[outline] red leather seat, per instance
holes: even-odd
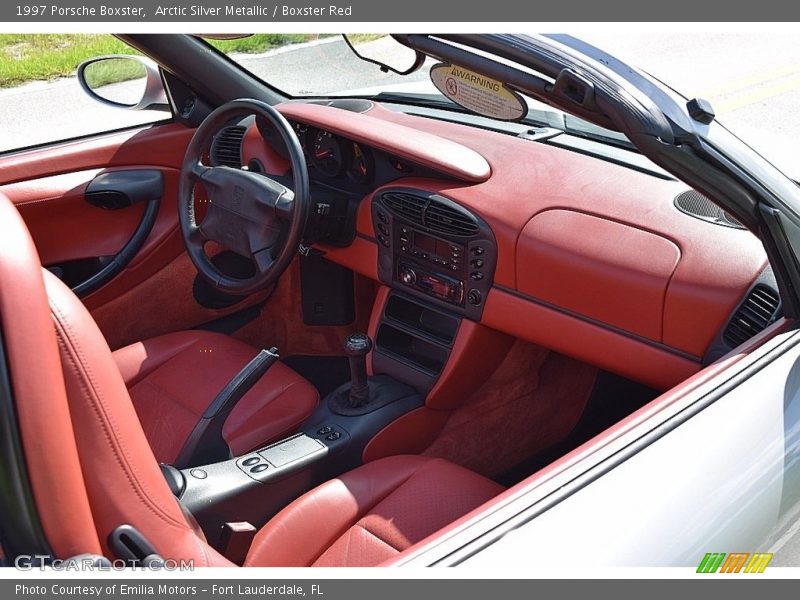
[[[167,359],[149,341],[152,361],[135,359],[144,348],[126,348],[126,359],[116,362],[102,335],[83,305],[62,282],[41,267],[33,245],[17,212],[0,193],[0,319],[26,464],[39,519],[48,543],[57,558],[100,552],[114,559],[107,542],[110,533],[124,523],[135,527],[165,559],[192,560],[195,566],[234,566],[210,546],[168,487],[138,419],[122,374],[135,387],[180,356],[180,352]],[[259,531],[244,564],[251,566],[375,565],[391,557],[498,494],[501,486],[443,460],[412,456],[395,456],[375,461],[319,486],[289,505]],[[167,339],[163,348],[188,347],[213,340],[200,333],[188,346]]]
[[[259,351],[255,348],[225,335],[202,331],[188,331],[165,335],[136,343],[115,351],[113,355],[130,395],[146,436],[158,461],[168,463],[173,462],[186,439],[216,395]],[[222,434],[235,456],[296,431],[299,424],[309,416],[318,403],[318,392],[310,383],[282,363],[275,363],[238,403],[225,422]]]
[[[319,486],[293,502],[271,520],[257,533],[245,562],[246,566],[373,566],[391,558],[502,492],[501,486],[473,472],[444,460],[418,456],[395,456],[374,461]]]

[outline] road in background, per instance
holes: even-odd
[[[760,34],[638,33],[622,34],[618,31],[610,33],[600,31],[580,37],[625,61],[637,66],[689,97],[699,96],[710,100],[721,122],[783,168],[792,170],[794,142],[800,135],[800,47],[794,35],[779,33]],[[0,151],[156,120],[163,115],[156,113],[137,113],[103,106],[87,98],[72,78],[50,83],[35,83],[9,90],[0,90]],[[364,89],[400,85],[404,88],[422,87],[430,89],[426,68],[407,77],[384,73],[354,57],[341,39],[336,38],[282,48],[262,55],[237,57],[240,63],[277,87],[295,95],[319,95],[339,90]]]

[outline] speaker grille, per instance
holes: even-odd
[[[746,229],[743,225],[731,215],[715,204],[705,196],[694,190],[688,190],[679,194],[674,200],[674,204],[681,212],[707,222],[717,225],[738,229]]]

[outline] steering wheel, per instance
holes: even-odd
[[[279,112],[267,104],[253,99],[237,99],[221,106],[208,115],[197,129],[187,148],[179,179],[179,215],[182,234],[187,251],[200,276],[217,289],[227,294],[246,295],[271,286],[286,269],[298,251],[306,225],[310,200],[309,181],[305,158],[299,141],[292,127]],[[264,175],[224,166],[214,167],[203,164],[203,159],[216,133],[235,118],[254,114],[265,119],[276,128],[287,148],[293,176],[293,190]],[[256,274],[244,279],[229,276],[221,272],[206,255],[205,244],[211,240],[224,248],[252,260]],[[199,184],[205,189],[208,200],[206,215],[199,225],[196,221],[194,189]]]

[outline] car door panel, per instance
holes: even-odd
[[[138,204],[118,210],[106,210],[90,204],[86,199],[86,187],[98,176],[105,173],[143,168],[152,169],[151,165],[131,165],[115,168],[86,170],[44,177],[0,186],[0,190],[10,198],[22,215],[35,242],[43,264],[48,267],[85,259],[114,256],[131,238],[142,219],[145,204]],[[90,309],[98,306],[123,293],[164,267],[183,251],[178,226],[177,203],[178,169],[160,166],[164,184],[164,191],[157,218],[143,246],[125,270],[103,287],[84,299]]]
[[[83,299],[113,347],[129,341],[197,325],[223,316],[263,299],[264,294],[258,294],[228,309],[211,311],[197,304],[192,291],[195,272],[185,252],[178,221],[177,202],[179,170],[193,130],[179,125],[167,124],[138,130],[111,134],[8,155],[0,157],[0,190],[10,198],[25,220],[45,266],[62,266],[73,261],[88,261],[116,255],[131,238],[142,218],[146,203],[140,203],[117,210],[107,210],[87,202],[86,191],[91,182],[103,174],[139,170],[160,171],[163,181],[163,192],[156,220],[140,251],[124,269],[109,282]],[[153,307],[145,316],[142,307]],[[158,297],[158,305],[149,301]]]

